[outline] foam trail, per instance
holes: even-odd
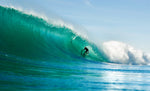
[[[103,49],[106,54],[109,58],[111,62],[116,63],[123,64],[138,65],[148,65],[150,62],[150,54],[142,52],[141,50],[137,50],[133,47],[129,45],[122,42],[114,41],[110,41],[108,42],[104,42],[103,45]]]

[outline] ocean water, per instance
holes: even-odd
[[[128,46],[120,47],[118,48],[124,51],[124,47],[127,47],[128,51],[119,53],[117,56],[108,49],[113,47],[100,48],[95,44],[83,37],[73,30],[70,29],[65,26],[58,26],[52,23],[48,22],[42,18],[35,16],[31,14],[27,14],[18,10],[11,8],[0,6],[0,91],[20,91],[24,90],[26,91],[31,90],[51,91],[55,90],[62,91],[70,90],[91,91],[114,90],[150,90],[150,71],[149,60],[147,55],[135,50],[131,50],[132,48]],[[86,57],[81,56],[81,51],[86,45],[90,52]],[[125,55],[124,59],[118,55]],[[103,45],[108,46],[110,43],[106,43]],[[142,55],[137,55],[135,52],[137,52]]]

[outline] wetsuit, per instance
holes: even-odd
[[[83,49],[87,51],[84,52],[88,53],[88,48],[86,47]]]

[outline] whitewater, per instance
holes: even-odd
[[[150,61],[150,54],[142,52],[141,50],[138,50],[131,46],[125,43],[117,41],[110,41],[102,43],[102,45],[97,45],[87,38],[88,36],[82,33],[71,25],[66,23],[62,21],[60,22],[50,19],[39,14],[31,13],[27,11],[20,10],[16,8],[0,6],[0,89],[3,90],[66,90],[80,90],[84,91],[91,90],[138,90],[149,90],[150,74],[150,69],[149,65]],[[81,54],[81,50],[86,46],[89,50],[89,54],[84,57]]]

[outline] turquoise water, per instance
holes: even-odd
[[[43,19],[32,15],[26,14],[17,10],[0,6],[0,88],[2,91],[7,90],[13,91],[16,90],[20,91],[21,90],[80,90],[84,91],[91,90],[136,90],[149,90],[150,76],[150,67],[146,65],[141,66],[137,65],[113,64],[111,62],[107,57],[106,54],[93,43],[79,35],[75,32],[67,27],[57,26],[51,23],[49,23]],[[84,57],[80,55],[82,50],[86,45],[91,53]]]

